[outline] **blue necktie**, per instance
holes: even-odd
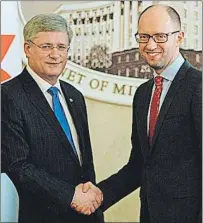
[[[56,87],[50,87],[47,91],[50,95],[51,93],[52,99],[53,109],[56,116],[59,122],[67,137],[70,143],[71,144],[75,154],[77,155],[77,153],[73,140],[71,133],[69,124],[66,118],[65,113],[59,99],[58,93],[59,89]]]

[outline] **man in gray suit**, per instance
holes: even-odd
[[[154,69],[154,78],[143,84],[138,88],[135,94],[133,104],[132,145],[132,149],[129,161],[120,171],[97,185],[102,191],[104,198],[102,207],[104,211],[137,188],[141,187],[140,194],[141,204],[140,219],[140,223],[197,223],[201,208],[201,175],[202,123],[202,74],[188,63],[182,56],[179,51],[179,47],[185,34],[181,31],[181,22],[178,13],[172,8],[168,6],[158,5],[153,5],[144,10],[141,14],[138,21],[138,32],[134,35],[139,45],[139,51],[150,67]],[[95,187],[90,183],[84,185],[84,191]],[[82,212],[82,208],[76,208]]]
[[[99,208],[92,216],[81,215],[71,208],[80,205],[88,205],[89,209],[85,213],[93,212],[101,205],[102,194],[100,190],[96,189],[85,194],[82,191],[82,183],[89,181],[95,182],[95,174],[89,133],[86,107],[84,98],[81,93],[69,84],[58,79],[65,67],[72,36],[72,32],[68,26],[64,18],[55,14],[42,14],[34,17],[24,26],[24,50],[28,60],[28,64],[21,74],[6,83],[2,84],[2,92],[2,161],[4,165],[4,170],[13,181],[18,191],[20,201],[19,218],[19,223],[65,223],[70,222],[85,223],[96,223],[103,222],[103,213]]]

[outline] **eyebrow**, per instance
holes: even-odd
[[[151,35],[160,34],[168,34],[164,32],[158,32]],[[140,34],[149,35],[151,34],[143,33],[137,33]]]
[[[41,45],[53,45],[55,44],[44,42],[46,43],[42,43]],[[67,44],[62,43],[58,43],[55,45],[60,45],[67,46]]]

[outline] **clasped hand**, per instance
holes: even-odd
[[[90,182],[86,182],[88,183],[76,185],[75,192],[71,205],[71,206],[74,210],[82,214],[89,215],[95,212],[95,211],[101,204],[103,200],[103,194],[99,188],[94,185]]]

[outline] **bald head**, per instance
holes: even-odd
[[[162,15],[163,17],[164,15],[169,17],[172,23],[174,28],[178,30],[182,29],[181,28],[181,22],[180,17],[176,10],[173,8],[169,6],[163,5],[154,5],[147,7],[140,15],[138,21],[138,27],[140,22],[140,19],[141,21],[142,17],[147,16],[149,18],[153,18],[153,17],[158,19],[157,22],[161,19],[160,18],[162,19]]]

